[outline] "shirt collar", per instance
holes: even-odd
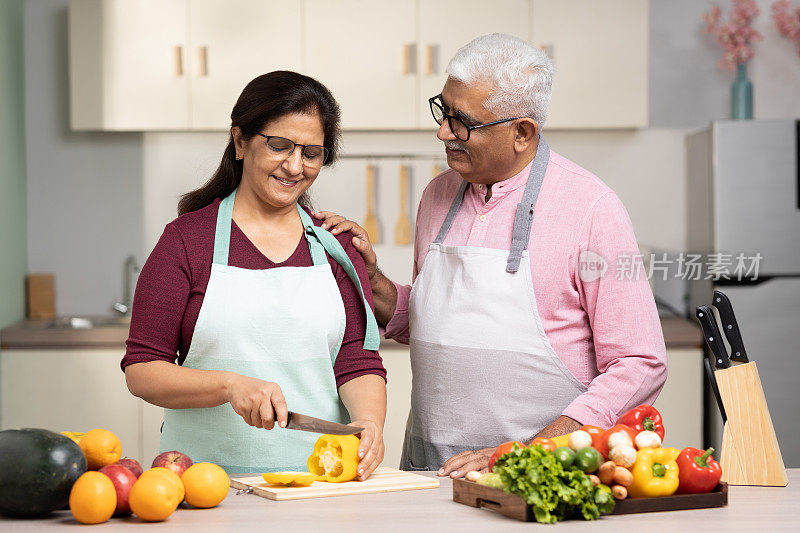
[[[533,162],[533,158],[520,172],[507,179],[492,185],[492,197],[505,195],[517,189],[526,185],[528,180]],[[471,190],[476,194],[485,194],[486,187],[481,188],[478,184],[471,183]]]

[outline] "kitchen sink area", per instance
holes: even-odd
[[[49,348],[62,349],[123,346],[127,338],[130,325],[130,317],[121,315],[102,315],[88,316],[65,316],[48,319],[29,319],[20,321],[5,328],[0,331],[0,348],[5,349],[22,348],[26,349],[37,348]]]

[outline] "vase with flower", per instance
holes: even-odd
[[[747,63],[754,56],[753,43],[762,39],[761,34],[752,27],[753,20],[760,14],[760,10],[754,0],[733,0],[733,5],[728,22],[722,21],[722,10],[718,5],[714,5],[710,11],[703,16],[706,25],[705,31],[713,36],[724,49],[724,54],[719,63],[722,68],[737,71],[731,89],[731,119],[753,119],[753,87],[747,76]]]

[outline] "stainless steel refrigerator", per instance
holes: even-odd
[[[800,467],[800,120],[714,121],[710,127],[687,136],[688,202],[687,242],[689,250],[701,254],[708,269],[699,279],[689,281],[689,302],[692,316],[697,305],[711,303],[712,292],[716,287],[728,295],[734,307],[748,356],[756,362],[786,467]],[[721,417],[712,396],[706,394],[707,441],[718,450],[721,437]],[[747,258],[747,272],[736,260],[742,257]]]

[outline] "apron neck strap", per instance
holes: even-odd
[[[298,210],[305,229],[305,234],[309,244],[315,265],[320,264],[314,256],[316,248],[321,256],[322,261],[327,265],[326,251],[345,271],[358,290],[366,313],[366,329],[363,347],[367,350],[378,350],[380,342],[380,336],[376,320],[372,310],[366,298],[358,275],[348,255],[338,240],[329,232],[321,227],[314,224],[310,216],[298,204]]]
[[[522,256],[522,252],[528,248],[531,227],[533,219],[534,209],[543,181],[549,161],[550,149],[544,138],[540,135],[536,154],[532,163],[529,177],[521,200],[517,207],[512,237],[512,241],[505,272],[512,273],[517,272]]]
[[[506,271],[512,274],[518,270],[523,251],[527,249],[533,217],[534,208],[540,191],[549,161],[550,149],[544,138],[540,135],[536,154],[532,163],[528,180],[521,201],[517,206],[512,236],[512,243],[509,253]],[[463,181],[453,201],[437,236],[433,242],[441,245],[449,232],[456,215],[462,204],[465,192],[469,184]]]
[[[228,265],[230,243],[232,215],[235,202],[236,188],[229,195],[221,201],[218,210],[214,242],[213,257],[213,264]]]

